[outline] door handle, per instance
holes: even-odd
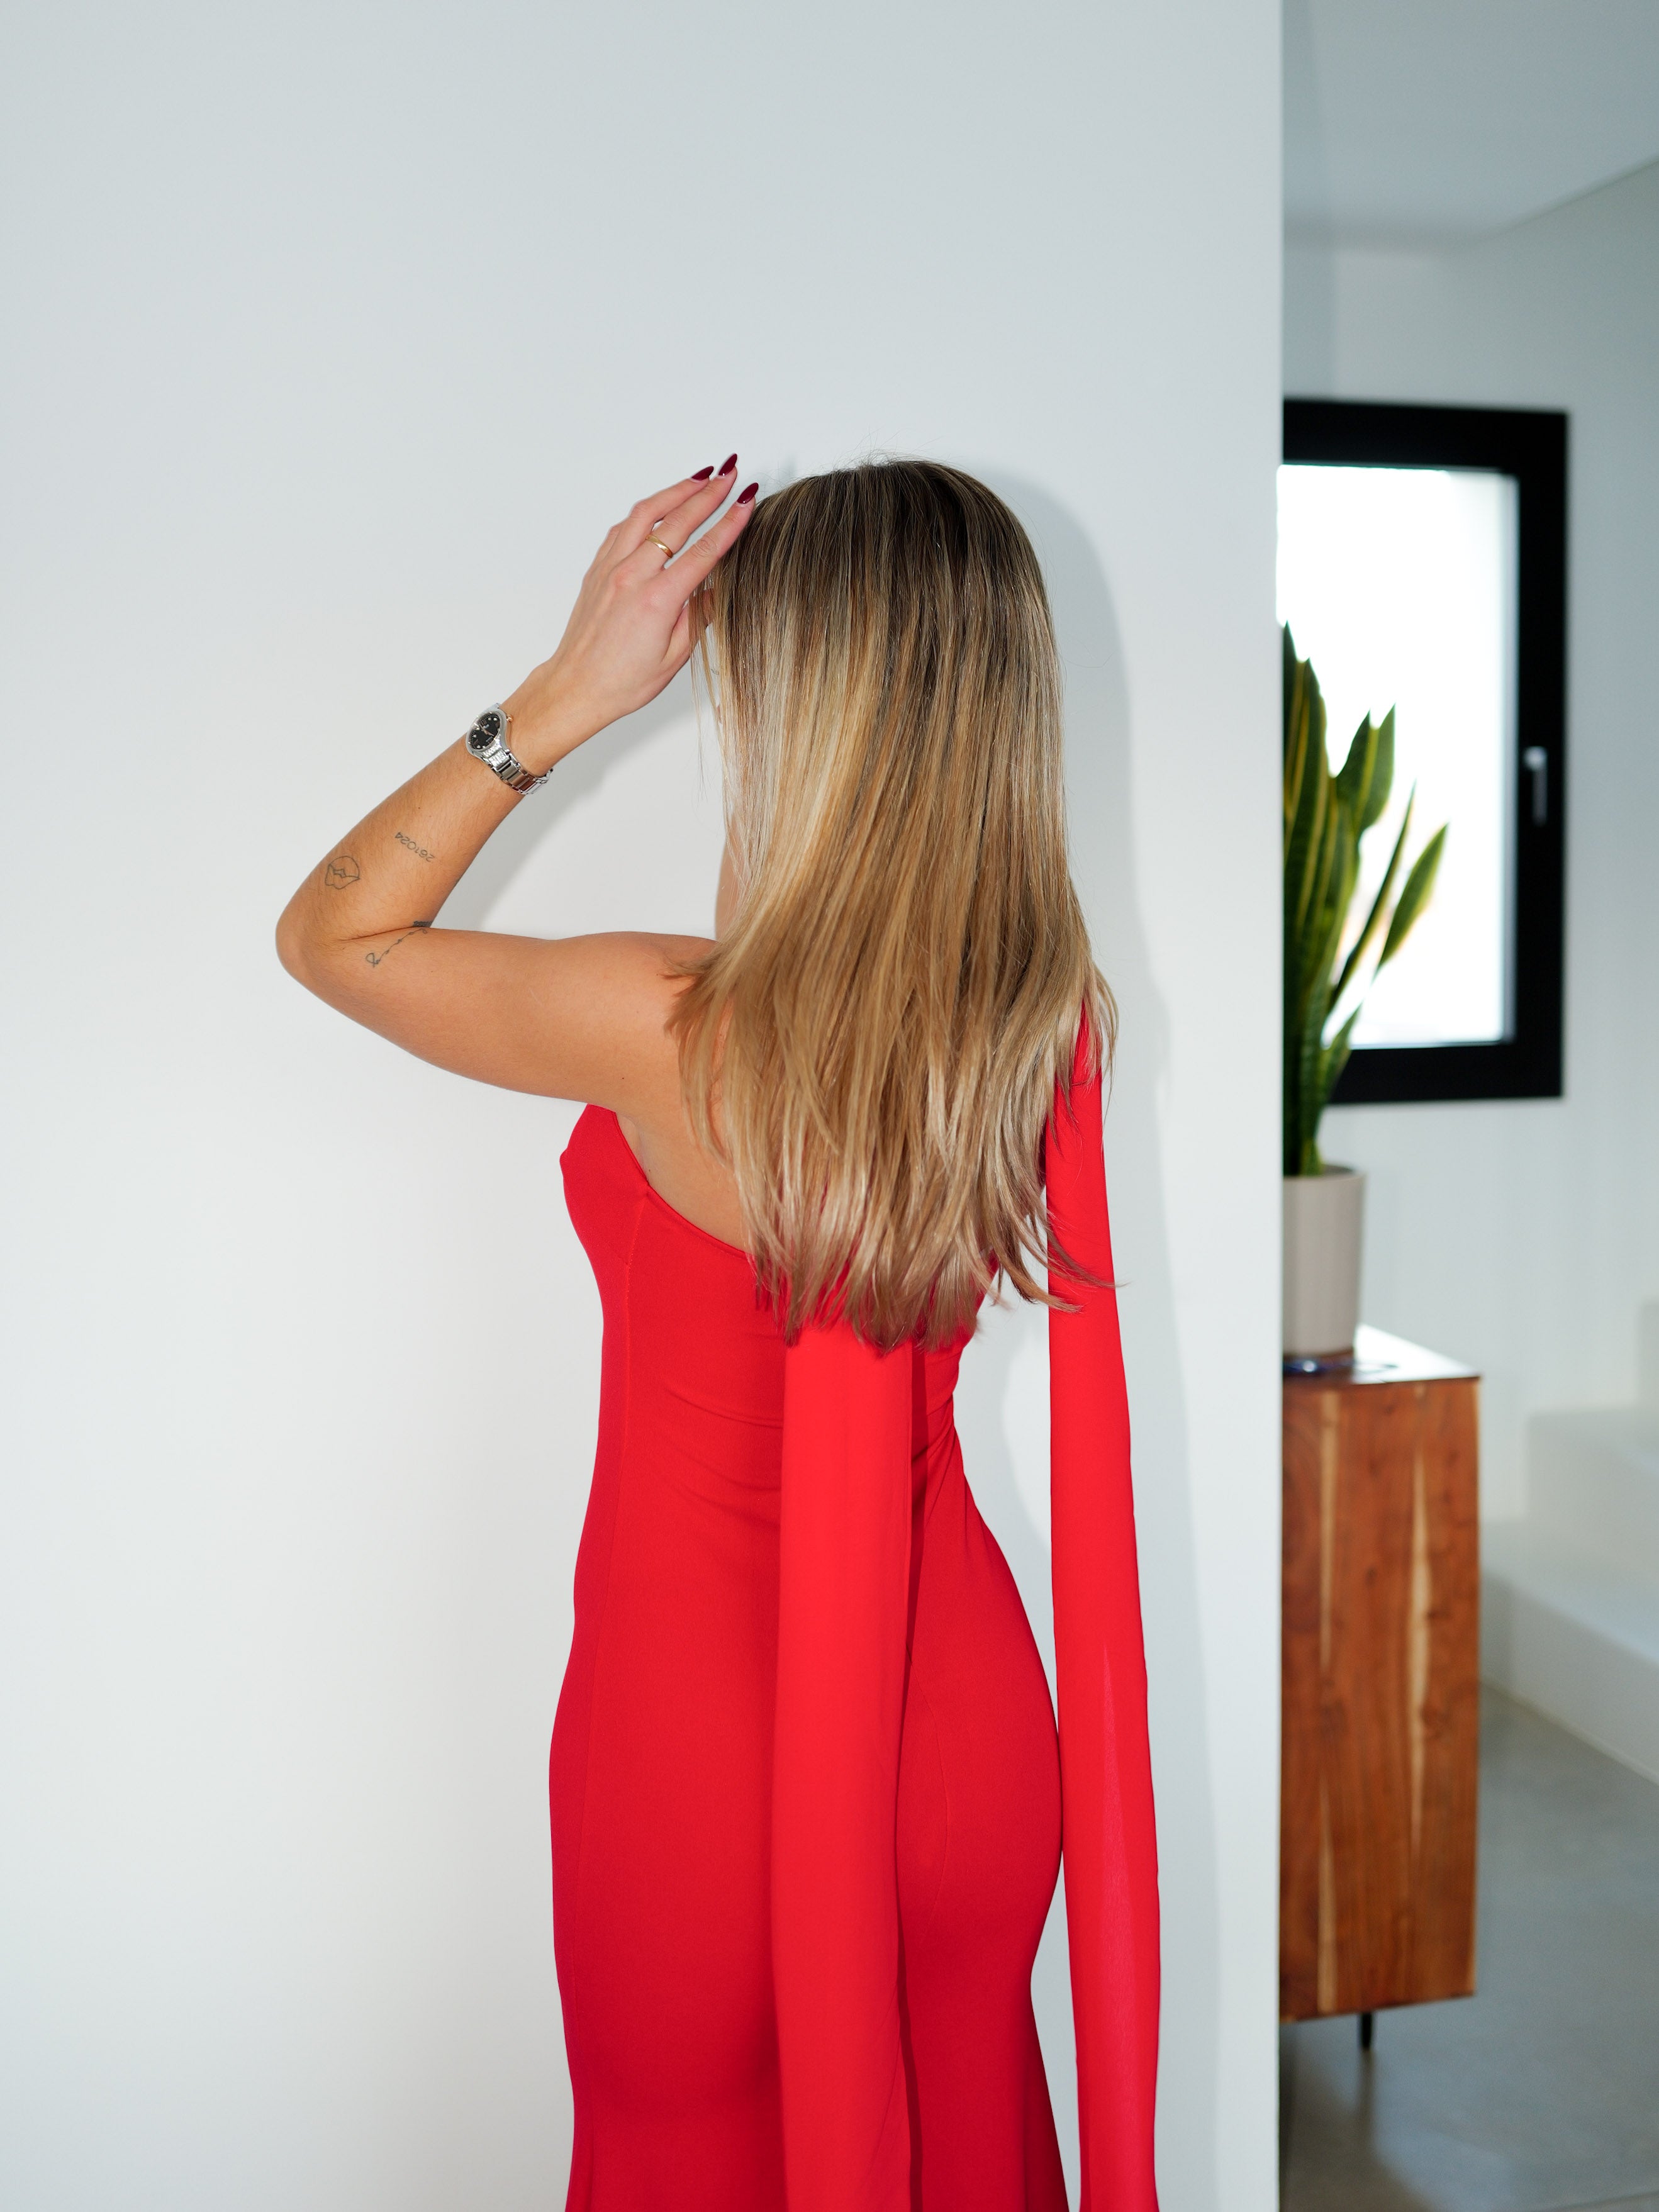
[[[1526,748],[1522,756],[1523,766],[1530,772],[1532,778],[1532,822],[1536,826],[1542,826],[1548,819],[1548,755],[1544,747],[1534,745]]]

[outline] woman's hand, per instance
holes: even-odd
[[[717,476],[709,468],[641,501],[608,533],[585,578],[560,646],[504,703],[513,717],[510,743],[520,761],[538,774],[606,726],[657,696],[689,659],[691,648],[690,600],[748,524],[757,485],[748,484],[722,518],[686,551],[693,534],[720,508],[736,479],[735,454]]]
[[[488,1084],[607,1104],[645,1126],[679,1127],[678,1054],[665,1026],[687,959],[706,947],[698,940],[622,936],[548,942],[434,927],[443,903],[490,833],[523,801],[457,741],[356,826],[300,886],[277,926],[278,955],[290,972],[327,1003],[420,1056]],[[689,602],[753,516],[752,483],[694,545],[692,536],[721,508],[735,481],[735,456],[718,477],[705,471],[641,501],[607,536],[586,578],[559,648],[509,699],[512,750],[538,774],[609,723],[655,698],[688,659],[692,642]]]

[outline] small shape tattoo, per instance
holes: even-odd
[[[424,861],[430,861],[435,859],[435,854],[422,846],[414,839],[399,829],[393,832],[395,840]]]
[[[348,854],[341,854],[326,865],[324,879],[325,886],[336,890],[348,887],[360,879],[361,869],[355,857]]]

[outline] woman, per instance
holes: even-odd
[[[513,696],[355,829],[296,893],[278,928],[284,965],[326,1001],[415,1053],[481,1081],[587,1103],[564,1158],[568,1203],[599,1282],[605,1336],[598,1461],[576,1571],[576,1626],[551,1754],[556,1938],[576,2117],[569,2206],[610,2212],[1064,2212],[1065,2191],[1029,1990],[1064,1834],[1086,2207],[1149,2212],[1158,2005],[1157,1886],[1126,1414],[1100,1149],[1100,1071],[1110,1018],[1066,863],[1057,660],[1039,568],[1016,519],[971,477],[929,463],[867,464],[731,502],[736,456],[640,502],[603,542],[557,650]],[[578,744],[659,693],[701,644],[725,756],[729,833],[713,940],[623,934],[544,942],[432,927],[442,902],[504,814]],[[1058,1742],[1042,1668],[1011,1577],[967,1491],[951,1409],[957,1366],[982,1296],[1000,1282],[1050,1304]]]

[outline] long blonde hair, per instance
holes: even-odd
[[[728,840],[738,883],[736,909],[714,949],[691,967],[674,1015],[687,1109],[700,1139],[733,1170],[750,1253],[791,1339],[808,1320],[837,1313],[883,1349],[916,1337],[938,1346],[967,1328],[999,1273],[1024,1298],[1045,1298],[1031,1263],[1045,1256],[1042,1147],[1058,1079],[1069,1082],[1080,1020],[1097,1054],[1110,1054],[1113,1003],[1095,963],[1068,866],[1064,811],[1060,676],[1049,608],[1033,548],[1008,507],[972,477],[935,463],[893,459],[806,477],[768,497],[696,604],[702,671],[713,696],[725,767]]]

